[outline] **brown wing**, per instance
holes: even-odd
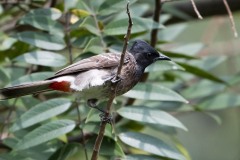
[[[85,71],[92,69],[96,69],[107,68],[117,67],[119,64],[120,58],[120,54],[112,53],[104,53],[96,56],[92,56],[92,57],[81,60],[71,65],[60,70],[52,77],[49,79],[64,75],[71,74],[78,72]],[[126,54],[125,63],[128,61],[128,57]]]

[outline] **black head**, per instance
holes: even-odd
[[[129,51],[135,58],[137,62],[138,65],[144,69],[149,65],[153,63],[158,60],[170,60],[170,58],[166,56],[159,54],[159,52],[157,51],[146,42],[142,40],[135,40],[133,44]]]

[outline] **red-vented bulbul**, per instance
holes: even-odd
[[[58,71],[54,76],[42,81],[35,82],[23,84],[11,87],[0,89],[0,100],[18,97],[21,96],[38,93],[46,91],[55,90],[66,92],[75,93],[81,98],[85,99],[92,108],[98,100],[107,99],[111,93],[111,81],[116,74],[120,61],[121,54],[111,53],[104,53],[81,60],[69,66]],[[171,60],[168,57],[160,54],[146,42],[141,40],[135,40],[131,48],[126,53],[124,63],[121,72],[120,76],[121,80],[117,84],[116,96],[121,95],[130,90],[133,86],[137,84],[143,74],[146,67],[158,60]]]

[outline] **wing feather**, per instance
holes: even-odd
[[[116,67],[119,65],[120,59],[121,54],[113,53],[104,53],[81,60],[71,65],[60,70],[52,77],[50,79],[64,75],[71,74],[73,74],[77,72],[86,71],[92,69],[96,69],[109,68]],[[128,59],[128,54],[126,54],[125,63],[127,63],[129,58]]]

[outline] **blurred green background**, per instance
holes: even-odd
[[[195,0],[196,5],[203,17],[202,21],[198,19],[190,1],[186,0],[166,1],[161,5],[160,23],[152,22],[156,0],[131,0],[130,9],[134,25],[132,32],[130,44],[135,39],[143,39],[150,43],[152,42],[151,30],[157,29],[157,38],[156,49],[172,58],[173,63],[165,62],[147,67],[147,80],[139,84],[131,91],[116,99],[114,111],[116,135],[111,133],[111,127],[108,126],[99,159],[113,159],[136,160],[147,159],[152,160],[161,159],[165,160],[174,159],[199,160],[240,160],[240,67],[240,37],[234,37],[227,11],[222,0]],[[45,79],[59,69],[70,63],[69,48],[74,61],[104,52],[107,49],[111,51],[121,51],[123,39],[127,26],[127,16],[125,12],[126,1],[112,0],[100,0],[96,1],[80,0],[52,0],[48,1],[33,1],[24,3],[0,2],[0,87]],[[89,109],[84,102],[78,102],[71,96],[61,93],[51,92],[49,93],[26,97],[0,102],[1,141],[0,146],[0,159],[35,159],[60,159],[86,159],[86,154],[90,157],[100,122],[97,112]],[[33,125],[23,127],[17,122],[27,120],[23,113],[30,115],[31,108],[38,113],[49,113],[42,120],[36,119]],[[238,34],[240,34],[240,0],[228,0],[232,12]],[[61,136],[57,135],[47,138],[46,133],[53,131],[55,126],[51,122],[63,123],[62,119],[66,120],[72,128],[66,132],[68,125],[64,126]],[[48,110],[39,110],[37,106],[47,107],[52,105],[57,108],[61,105],[61,101],[65,106],[65,110],[53,113]],[[51,123],[52,128],[47,131],[42,129]],[[76,107],[76,102],[80,110],[80,121]],[[24,151],[19,150],[19,145],[25,147]],[[83,133],[86,141],[80,137]],[[151,123],[155,117],[157,122]],[[51,98],[56,98],[54,104]],[[45,139],[38,135],[45,135]],[[37,130],[37,135],[32,133]],[[159,112],[159,116],[153,114]]]

